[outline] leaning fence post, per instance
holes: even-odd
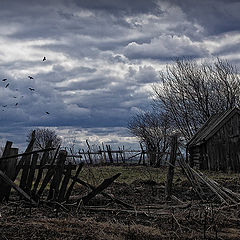
[[[8,186],[1,178],[0,181],[0,201],[1,203],[6,195],[6,193]],[[2,157],[9,156],[11,152],[11,150],[12,142],[8,141],[7,141],[4,149]],[[5,173],[6,173],[7,167],[7,161],[6,159],[2,160],[1,158],[0,163],[0,170]]]
[[[169,164],[167,176],[166,181],[165,190],[165,194],[166,200],[170,200],[171,199],[172,189],[172,185],[174,173],[175,164],[177,155],[177,137],[175,134],[172,138],[171,143],[171,148]]]
[[[59,153],[58,158],[56,164],[56,170],[51,183],[48,198],[48,200],[57,200],[59,193],[59,188],[62,177],[62,175],[64,171],[64,166],[67,156],[67,152],[64,150],[60,150]]]

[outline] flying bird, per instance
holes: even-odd
[[[29,88],[29,90],[34,91],[36,90],[33,88]]]
[[[19,104],[17,103],[14,105],[17,106]]]
[[[45,58],[44,56],[42,61],[46,61],[47,60],[46,57]]]
[[[51,114],[48,112],[46,112],[46,114]]]
[[[28,76],[29,79],[35,79],[31,76]]]
[[[13,98],[17,98],[15,95]]]
[[[2,81],[6,81],[8,79],[5,78],[3,79],[2,80]]]
[[[7,105],[3,105],[3,107],[7,107]]]
[[[8,82],[7,85],[5,87],[6,89],[9,85],[9,84]]]

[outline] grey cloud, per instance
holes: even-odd
[[[57,64],[54,64],[52,68],[52,71],[50,71],[46,73],[41,73],[36,76],[37,79],[38,77],[40,81],[51,82],[61,82],[69,80],[73,79],[71,78],[85,77],[90,75],[97,71],[95,68],[85,67],[81,66],[73,68],[71,71],[67,70],[62,66]]]
[[[190,57],[194,58],[201,57],[209,55],[208,54],[207,50],[202,46],[200,42],[194,42],[189,38],[185,36],[171,36],[161,36],[152,40],[149,44],[145,43],[143,44],[138,44],[134,42],[130,44],[125,48],[124,52],[127,57],[131,59],[145,58],[149,58],[163,60],[167,60],[172,59],[178,57]]]
[[[61,90],[86,90],[101,89],[106,88],[106,87],[111,81],[112,80],[107,78],[101,77],[103,78],[99,77],[98,78],[82,80],[78,81],[75,81],[70,83],[65,87],[59,89]]]
[[[205,1],[195,1],[187,0],[183,1],[171,0],[168,1],[180,7],[187,17],[189,21],[198,23],[204,27],[206,34],[218,34],[231,31],[239,30],[240,20],[239,10],[240,8],[240,2],[238,1],[219,0]]]
[[[132,77],[136,79],[137,82],[142,83],[153,83],[158,81],[158,75],[156,71],[152,66],[148,66],[144,65],[139,67],[138,71],[137,71],[133,73],[132,72],[131,68],[130,71],[130,75],[132,75]]]
[[[117,13],[133,14],[140,13],[147,13],[152,12],[159,13],[158,5],[155,3],[158,1],[152,0],[147,1],[143,0],[134,1],[124,0],[117,0],[113,1],[109,0],[95,0],[89,1],[79,0],[75,0],[76,4],[81,7],[93,10],[100,10],[105,11],[116,14]]]

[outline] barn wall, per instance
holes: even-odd
[[[240,138],[239,134],[240,130],[240,115],[236,114],[231,118],[207,141],[201,146],[202,154],[201,158],[202,164],[201,163],[202,169],[217,170],[227,171],[231,170],[236,172],[240,171],[240,163],[239,159],[240,155]]]
[[[200,146],[193,146],[195,147],[191,147],[189,150],[190,158],[190,165],[191,167],[196,166],[197,168],[201,168],[200,163],[201,165],[201,150]]]

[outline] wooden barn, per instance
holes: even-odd
[[[187,150],[189,154],[189,161],[190,165],[196,167],[200,169],[204,169],[218,171],[218,170],[240,172],[240,110],[237,108],[233,108],[219,114],[213,115],[199,130],[192,138],[187,145]]]

